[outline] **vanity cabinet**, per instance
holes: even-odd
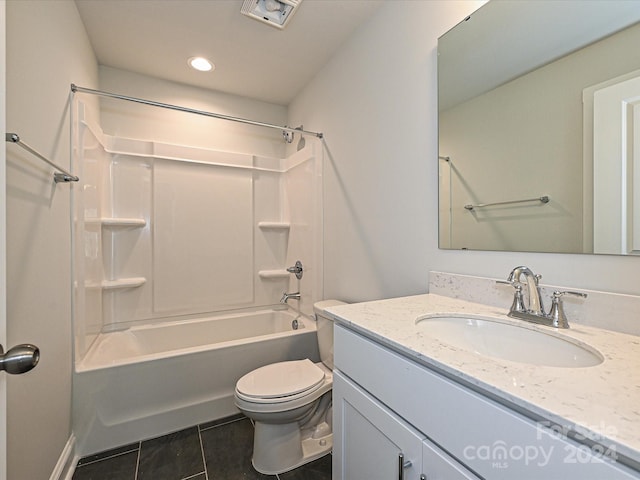
[[[589,447],[567,438],[544,421],[537,422],[418,362],[387,347],[337,323],[334,328],[334,455],[333,478],[337,480],[399,478],[399,454],[404,454],[403,462],[411,462],[403,471],[404,479],[450,480],[482,478],[488,480],[527,480],[579,478],[583,480],[621,480],[640,479],[640,474],[614,461],[616,452],[602,450],[596,445]]]
[[[425,436],[403,420],[338,371],[334,375],[333,411],[334,415],[334,427],[343,434],[334,437],[333,464],[333,479],[394,479],[417,480],[477,480],[474,476],[425,438]]]

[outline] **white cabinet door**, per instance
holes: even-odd
[[[333,480],[396,480],[400,478],[407,480],[419,480],[421,473],[423,436],[377,402],[364,391],[337,371],[334,374],[333,397],[334,432],[333,466]],[[405,465],[400,475],[400,454]]]

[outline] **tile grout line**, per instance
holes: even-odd
[[[241,417],[222,423],[213,425],[206,427],[202,427],[202,425],[197,425],[199,430],[204,431],[228,425],[236,422],[245,420],[247,418],[245,417]]]
[[[135,471],[134,478],[133,480],[137,480],[138,478],[139,467],[141,452],[141,447],[142,441],[138,442],[138,453],[136,461],[136,467]]]
[[[206,475],[206,470],[205,472],[199,472],[195,474],[189,476],[182,479],[180,480],[188,480],[193,479],[199,476],[203,473],[205,473],[205,477]]]
[[[204,447],[201,434],[201,429],[199,424],[198,427],[198,434],[200,445],[201,453],[204,469],[205,476],[205,480],[208,480],[208,472],[206,460],[204,451]]]

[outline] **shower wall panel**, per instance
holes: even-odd
[[[154,164],[153,191],[153,298],[154,312],[164,314],[208,311],[236,307],[249,306],[253,300],[253,205],[252,172],[235,168],[172,161],[156,160]]]
[[[92,131],[77,121],[71,131],[78,148],[73,150],[72,170],[83,179],[83,187],[80,192],[76,187],[72,190],[74,207],[73,215],[75,228],[72,240],[74,247],[73,257],[74,267],[74,286],[73,290],[74,306],[75,351],[76,355],[83,356],[94,338],[103,330],[103,297],[100,285],[104,277],[103,252],[103,234],[101,222],[106,193],[104,180],[108,172],[109,159],[108,155]],[[75,116],[84,119],[84,105],[77,105]]]
[[[322,177],[321,144],[319,140],[311,138],[305,142],[305,148],[289,156],[286,161],[285,172],[282,178],[284,184],[283,193],[283,203],[284,215],[290,220],[290,228],[286,262],[287,265],[294,265],[297,260],[301,260],[305,269],[303,278],[299,280],[293,275],[289,280],[289,291],[297,291],[301,292],[300,310],[309,315],[313,314],[313,303],[323,299],[322,276],[323,269],[322,252]]]
[[[151,289],[153,244],[151,230],[153,159],[131,155],[119,154],[108,154],[110,159],[108,175],[104,189],[109,194],[105,204],[106,217],[114,219],[114,225],[103,225],[104,268],[105,278],[117,285],[120,279],[146,279],[140,287],[118,288],[103,289],[103,318],[106,326],[125,319],[128,321],[149,318],[152,313],[151,303],[152,297]],[[142,226],[134,221],[143,221]]]
[[[260,272],[269,271],[282,271],[286,265],[287,251],[289,247],[289,228],[264,228],[264,221],[284,224],[288,224],[288,219],[285,215],[283,207],[283,198],[282,165],[271,159],[255,157],[255,165],[260,169],[253,172],[254,186],[254,209],[256,221],[254,225],[254,254],[257,275],[254,275],[254,290],[257,299],[272,299],[271,303],[277,302],[288,287],[288,275],[266,279],[260,276]]]

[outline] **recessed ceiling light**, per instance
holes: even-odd
[[[193,69],[204,72],[210,71],[214,69],[214,65],[210,61],[203,57],[192,57],[188,59],[188,63]]]

